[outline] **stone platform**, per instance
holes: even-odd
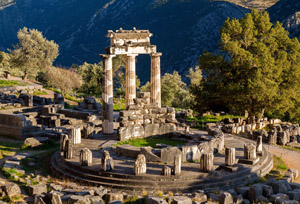
[[[224,153],[219,154],[215,154],[214,160],[215,170],[209,173],[200,172],[200,162],[182,162],[182,171],[180,175],[164,176],[161,175],[162,166],[166,165],[172,168],[172,164],[154,163],[147,163],[147,173],[140,176],[135,176],[133,168],[135,159],[117,155],[111,146],[118,141],[112,139],[110,136],[94,139],[83,139],[81,144],[75,145],[74,158],[66,161],[61,155],[60,152],[56,152],[51,159],[52,168],[57,176],[74,180],[80,183],[92,185],[100,185],[113,188],[138,192],[144,190],[149,192],[154,191],[161,190],[165,192],[171,191],[176,192],[186,192],[193,191],[200,189],[210,192],[218,190],[227,190],[239,186],[249,184],[265,175],[272,169],[273,165],[272,155],[264,148],[262,156],[259,156],[259,161],[253,165],[243,164],[236,164],[234,173],[222,168],[225,162],[225,158]],[[243,158],[244,152],[244,144],[253,142],[239,137],[229,135],[225,135],[225,147],[236,147],[236,159]],[[115,170],[108,172],[104,172],[100,170],[101,157],[103,150],[108,150],[115,163]],[[91,166],[85,167],[79,165],[79,151],[85,147],[90,149],[93,154],[93,162]],[[106,139],[110,137],[111,141]]]

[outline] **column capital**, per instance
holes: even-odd
[[[117,55],[111,54],[100,54],[99,56],[103,58],[103,59],[112,58],[116,56]]]
[[[156,53],[151,53],[150,56],[153,57],[158,57],[162,56],[162,53],[160,52]]]

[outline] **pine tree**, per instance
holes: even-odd
[[[220,30],[221,40],[219,47],[223,55],[216,55],[206,52],[199,58],[200,69],[202,69],[204,78],[199,87],[202,91],[200,92],[192,91],[197,97],[198,104],[197,105],[198,109],[204,108],[208,109],[225,106],[238,113],[242,113],[246,109],[250,115],[262,116],[264,112],[283,114],[287,111],[291,111],[299,101],[299,93],[298,88],[300,84],[300,45],[298,39],[294,38],[289,38],[289,34],[278,21],[273,25],[270,21],[268,13],[260,11],[254,10],[239,20],[228,18]]]

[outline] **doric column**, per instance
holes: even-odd
[[[151,103],[155,103],[158,104],[159,108],[161,105],[161,77],[160,62],[160,58],[162,54],[163,53],[154,53],[152,54],[151,55],[151,99]]]
[[[228,166],[232,166],[236,164],[235,149],[236,148],[226,148],[225,151],[225,165]]]
[[[102,113],[103,118],[102,127],[102,133],[105,134],[113,134],[114,131],[113,126],[113,81],[112,62],[112,58],[116,55],[111,55],[107,54],[105,55],[100,55],[103,59],[103,83],[102,98],[103,102]]]
[[[137,54],[128,54],[126,58],[126,90],[125,94],[126,106],[127,106],[134,103],[132,99],[136,98],[136,58]]]

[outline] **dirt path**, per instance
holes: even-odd
[[[288,167],[289,168],[298,169],[299,173],[300,171],[300,152],[288,150],[277,146],[271,145],[266,145],[265,143],[265,147],[273,154],[281,158]],[[300,175],[295,182],[300,183]]]

